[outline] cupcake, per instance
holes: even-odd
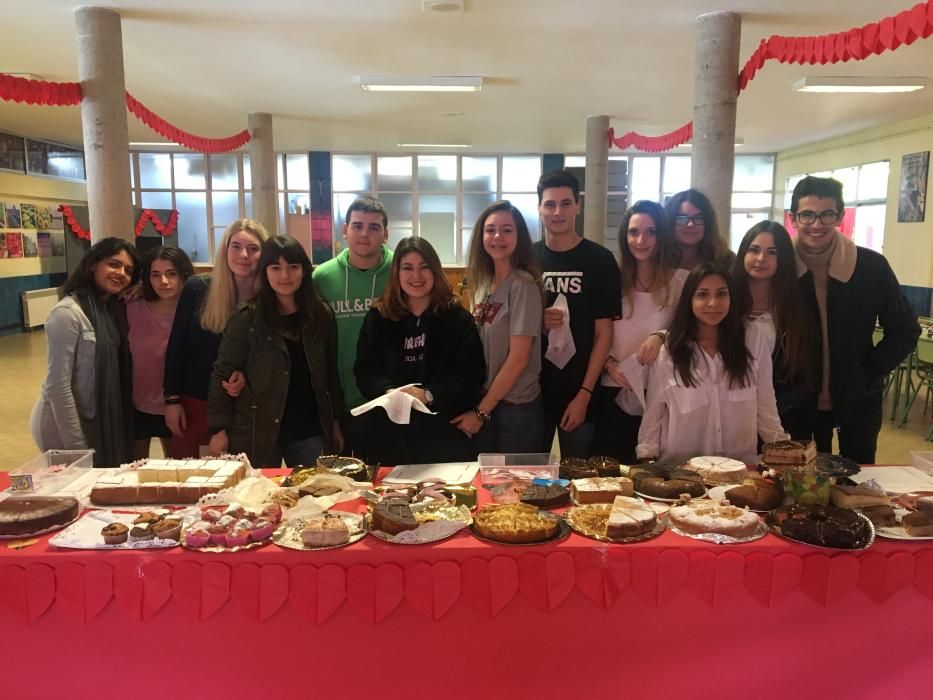
[[[273,534],[274,526],[272,522],[264,519],[260,519],[253,523],[249,536],[251,541],[259,541],[268,538]]]
[[[261,517],[270,521],[274,524],[278,524],[282,518],[282,506],[277,503],[269,503],[261,510]]]
[[[202,510],[201,515],[202,520],[206,521],[210,523],[215,523],[221,518],[222,514],[219,510],[212,508],[206,508]]]
[[[250,531],[244,528],[234,527],[225,535],[225,543],[227,547],[236,547],[243,546],[249,543],[250,537]]]
[[[230,525],[226,525],[218,523],[213,523],[208,529],[211,544],[222,545],[226,544],[226,537],[228,533],[232,528],[232,522]]]
[[[154,539],[155,532],[146,524],[143,524],[135,526],[129,530],[129,539],[131,542],[150,541]]]
[[[112,545],[126,543],[129,529],[128,526],[122,523],[112,523],[107,525],[102,529],[101,534],[104,540],[105,544]]]
[[[204,547],[210,543],[211,535],[206,528],[196,527],[196,526],[186,531],[185,536],[186,544],[191,547]]]
[[[237,505],[230,505],[223,514],[238,520],[244,517],[246,510],[244,507]]]
[[[150,527],[155,533],[156,538],[179,541],[181,533],[181,521],[173,518],[164,518]]]
[[[133,525],[151,525],[160,520],[161,516],[156,513],[150,511],[141,513],[133,522]]]

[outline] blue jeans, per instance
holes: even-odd
[[[292,468],[303,466],[314,467],[317,458],[323,453],[323,435],[319,435],[298,440],[288,441],[280,441],[276,451],[276,466],[280,465],[283,456],[287,467]]]
[[[533,401],[523,404],[507,404],[501,403],[493,410],[490,420],[475,437],[476,446],[480,453],[486,452],[510,454],[521,453],[542,453],[550,451],[550,444],[546,444],[543,406],[540,396]]]

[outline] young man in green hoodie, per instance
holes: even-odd
[[[387,282],[392,260],[392,253],[385,245],[388,238],[388,217],[383,204],[375,198],[364,196],[355,200],[347,210],[343,232],[347,247],[336,257],[316,267],[313,272],[313,280],[321,297],[331,305],[335,315],[338,338],[338,368],[347,411],[365,402],[357,386],[354,373],[358,336],[365,316],[374,301],[380,298]],[[361,417],[355,419],[348,412],[341,421],[345,442],[345,454],[365,455],[365,445],[361,444]]]

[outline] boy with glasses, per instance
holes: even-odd
[[[915,347],[920,330],[916,317],[886,259],[878,253],[858,246],[838,231],[837,224],[844,215],[842,184],[834,179],[809,176],[799,181],[793,192],[791,204],[791,221],[798,234],[795,244],[799,280],[804,302],[813,312],[821,328],[822,351],[816,374],[818,394],[809,405],[796,409],[783,421],[785,427],[794,437],[813,437],[820,452],[832,452],[832,432],[837,430],[840,454],[862,464],[873,464],[881,425],[884,377],[898,366]],[[873,347],[873,333],[877,323],[883,330],[883,339]]]

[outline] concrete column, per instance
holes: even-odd
[[[584,231],[587,238],[603,246],[606,242],[607,201],[608,191],[608,158],[609,144],[608,140],[609,116],[588,116],[586,122],[585,204],[584,211]]]
[[[249,147],[253,209],[254,219],[258,221],[269,231],[270,235],[275,235],[278,227],[275,154],[273,144],[273,135],[272,116],[268,113],[248,113],[248,125],[251,138]]]
[[[695,67],[692,153],[692,186],[701,191],[710,199],[716,213],[721,233],[729,240],[732,185],[733,181],[738,69],[741,28],[741,15],[733,12],[713,12],[697,17]]]
[[[75,10],[78,74],[83,96],[81,106],[90,228],[93,243],[109,236],[116,236],[133,242],[135,238],[129,161],[127,115],[122,44],[121,17],[115,10],[93,7],[80,7]]]

